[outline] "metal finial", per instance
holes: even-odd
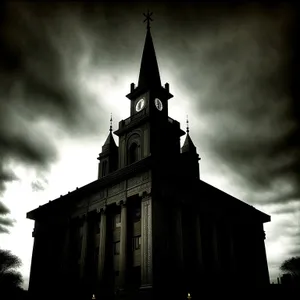
[[[153,13],[151,12],[150,14],[149,10],[147,10],[147,14],[143,13],[144,17],[145,15],[145,20],[142,22],[146,22],[147,20],[147,30],[151,29],[150,28],[150,21],[154,21],[153,20],[151,17]]]
[[[112,114],[111,112],[110,125],[110,130],[109,128],[111,134],[112,130]]]
[[[187,126],[186,129],[187,135],[189,132],[189,125],[188,116],[187,114],[186,125]]]

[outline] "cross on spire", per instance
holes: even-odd
[[[143,13],[144,17],[145,15],[145,20],[142,22],[146,22],[147,20],[147,30],[151,29],[150,28],[150,21],[154,21],[153,20],[151,17],[153,13],[152,12],[150,13],[148,9],[147,14]]]
[[[109,130],[111,134],[112,131],[112,114],[111,112],[110,125],[110,129]]]
[[[186,121],[186,127],[187,125],[186,129],[187,135],[189,132],[189,124],[188,115],[185,117],[187,118]]]

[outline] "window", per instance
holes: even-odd
[[[136,222],[140,221],[141,217],[141,209],[139,208],[135,208],[133,214],[133,221]]]
[[[107,173],[108,170],[107,169],[108,163],[107,165],[107,160],[104,160],[102,163],[102,177],[106,176],[108,172]]]
[[[129,159],[128,163],[131,164],[137,161],[138,159],[138,147],[137,143],[132,143],[129,148]]]
[[[114,217],[114,225],[113,223],[114,228],[118,228],[121,227],[121,216],[120,214],[116,214]]]
[[[138,237],[134,237],[133,240],[133,250],[137,250],[141,248],[141,236],[136,236]]]
[[[115,242],[113,246],[114,255],[119,255],[120,253],[120,242]]]

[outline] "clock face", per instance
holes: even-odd
[[[160,99],[156,98],[155,100],[155,104],[156,108],[160,111],[163,109],[163,105]]]
[[[138,112],[142,110],[144,108],[145,104],[145,100],[146,99],[142,98],[137,102],[136,107],[136,111]]]

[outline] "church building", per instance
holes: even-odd
[[[168,83],[162,85],[149,23],[151,19],[149,13],[146,15],[147,29],[137,85],[131,82],[128,98],[130,102],[130,114],[128,118],[120,121],[118,129],[112,133],[112,125],[99,157],[98,179],[27,213],[27,218],[36,221],[33,232],[34,242],[29,287],[29,291],[33,298],[44,299],[48,296],[52,299],[152,299],[186,299],[188,292],[193,299],[200,299],[201,291],[209,287],[213,290],[219,288],[260,287],[269,286],[269,275],[265,247],[265,236],[263,224],[270,221],[270,216],[202,181],[199,172],[199,155],[187,128],[186,132],[181,129],[180,123],[168,116],[168,106],[173,96]],[[180,147],[180,138],[185,135],[184,145]],[[120,140],[117,146],[114,135]]]

